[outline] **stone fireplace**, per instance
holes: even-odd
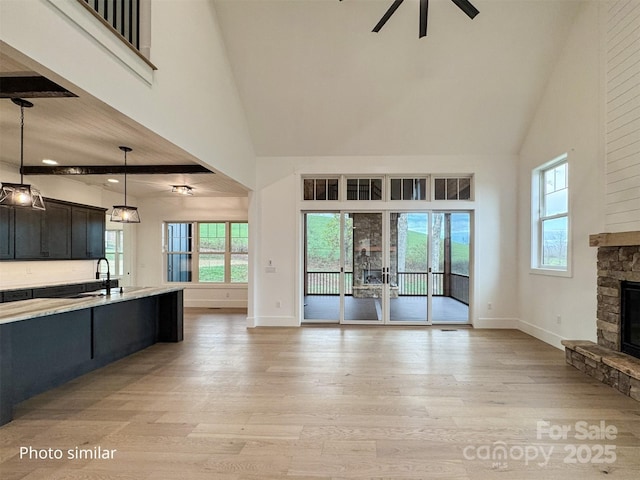
[[[567,362],[587,374],[640,401],[640,359],[622,352],[622,323],[623,303],[637,297],[626,294],[623,302],[623,287],[640,283],[640,232],[622,232],[620,233],[604,233],[590,236],[590,245],[598,248],[597,261],[597,317],[596,322],[597,344],[589,341],[573,340],[566,340],[562,342],[565,348]]]

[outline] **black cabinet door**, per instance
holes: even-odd
[[[72,259],[95,259],[104,256],[105,218],[104,211],[73,206],[72,211],[72,217],[71,221],[72,227]]]
[[[71,231],[72,245],[72,259],[84,259],[89,258],[87,240],[87,230],[89,209],[81,207],[74,207],[72,209],[72,216],[71,223],[72,227]]]
[[[0,259],[14,259],[14,209],[10,208],[0,207]]]
[[[22,208],[15,208],[15,259],[36,259],[43,258],[43,227],[45,215],[45,211]]]
[[[94,259],[104,257],[105,251],[105,224],[106,220],[104,211],[98,210],[90,210],[88,215],[87,236],[87,241],[89,258]]]
[[[43,240],[42,245],[44,258],[61,259],[67,259],[71,258],[71,206],[49,200],[46,204],[45,221],[43,232]]]

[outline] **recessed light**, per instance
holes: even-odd
[[[57,165],[58,163],[57,161],[50,159],[43,159],[42,162],[43,163],[47,165]]]
[[[177,193],[183,195],[193,195],[193,188],[189,186],[185,185],[173,185],[172,187],[172,191],[173,193]]]
[[[119,180],[110,178],[106,180],[109,182],[112,183],[119,183]]]

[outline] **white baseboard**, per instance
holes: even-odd
[[[300,327],[300,323],[296,317],[292,316],[262,316],[260,317],[252,317],[247,319],[249,325],[253,327]]]
[[[219,299],[184,299],[184,306],[188,308],[242,308],[247,309],[247,300]]]
[[[477,329],[519,329],[519,320],[514,318],[479,318],[473,323],[473,327]]]
[[[517,321],[519,324],[518,329],[544,342],[561,350],[564,350],[564,346],[560,342],[565,339],[565,338],[550,331],[529,323],[522,320]]]

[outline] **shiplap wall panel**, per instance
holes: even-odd
[[[606,203],[605,212],[607,231],[640,230],[640,0],[616,0],[610,2],[607,12],[606,29]]]

